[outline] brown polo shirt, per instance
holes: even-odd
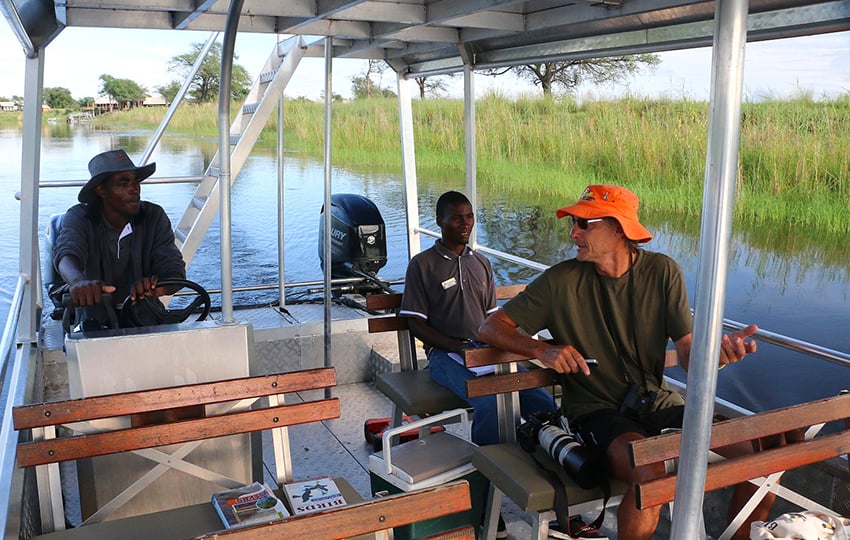
[[[438,240],[432,247],[414,256],[408,265],[403,296],[399,315],[418,318],[427,322],[430,326],[448,336],[459,339],[475,339],[479,327],[487,316],[498,309],[492,268],[488,259],[466,247],[460,256],[448,249]]]

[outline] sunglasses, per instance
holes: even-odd
[[[587,230],[589,224],[603,221],[605,218],[588,219],[578,218],[571,216],[572,225],[578,227],[583,230]]]

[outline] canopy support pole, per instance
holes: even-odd
[[[671,538],[687,540],[705,536],[701,521],[692,518],[702,514],[707,463],[705,458],[708,454],[722,332],[731,227],[738,157],[741,102],[748,1],[744,0],[725,0],[716,4],[709,125],[701,230],[701,243],[697,276],[693,337],[687,382],[688,386],[671,534]]]
[[[477,208],[477,179],[476,126],[475,93],[475,73],[470,63],[464,62],[464,117],[465,139],[465,170],[466,174],[465,183],[466,195],[470,202],[474,213]],[[469,242],[471,246],[476,246],[477,238],[477,225],[471,231]]]
[[[286,306],[285,289],[285,184],[284,161],[284,121],[285,117],[284,106],[285,106],[283,93],[281,93],[278,106],[277,129],[277,167],[278,189],[277,193],[278,197],[278,258],[279,308],[284,310]]]
[[[220,174],[219,179],[220,201],[220,239],[221,261],[221,311],[223,324],[234,324],[233,303],[232,258],[231,181],[230,107],[231,97],[233,58],[236,38],[243,0],[232,0],[227,17],[221,56],[220,86],[218,112],[219,130],[219,156]]]
[[[333,49],[333,38],[329,36],[325,40],[324,49],[325,71],[324,128],[324,235],[322,246],[324,265],[324,290],[323,294],[324,310],[324,367],[332,367],[332,322],[331,317],[332,295],[332,252],[331,248],[332,220],[331,195],[332,191],[332,104],[333,100],[332,81]],[[325,388],[325,398],[331,398],[331,388]]]
[[[402,168],[408,247],[408,260],[420,252],[420,235],[418,231],[419,224],[418,189],[415,154],[415,144],[412,107],[412,97],[414,80],[406,78],[398,73],[397,80]]]
[[[28,276],[31,286],[25,290],[18,329],[19,342],[35,342],[40,322],[41,286],[39,263],[38,221],[40,170],[40,159],[44,64],[45,51],[43,47],[35,50],[35,54],[25,58],[24,116],[23,121],[21,175],[19,249],[20,272]]]

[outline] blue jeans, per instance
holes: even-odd
[[[496,396],[486,396],[467,399],[466,380],[476,377],[473,373],[448,356],[448,352],[441,349],[433,348],[428,355],[430,367],[431,377],[437,383],[449,389],[455,394],[464,399],[474,408],[472,431],[472,441],[479,445],[486,445],[499,443]],[[543,411],[550,412],[558,409],[551,393],[542,387],[520,391],[520,405],[521,415],[525,417],[532,412]]]

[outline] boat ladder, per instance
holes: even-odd
[[[277,43],[265,64],[261,73],[256,79],[241,108],[241,114],[237,114],[230,126],[231,180],[233,184],[265,125],[278,104],[285,88],[304,54],[307,45],[301,36],[295,36],[285,41]],[[220,204],[219,180],[220,176],[220,157],[217,151],[197,187],[175,230],[176,243],[187,263],[191,261],[219,210]]]

